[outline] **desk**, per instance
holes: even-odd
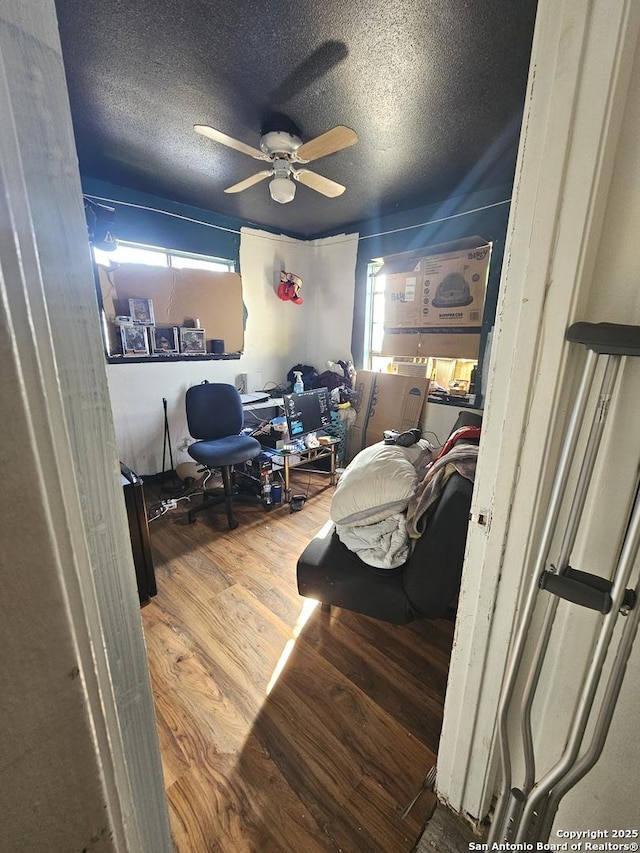
[[[277,460],[281,459],[284,473],[284,499],[286,503],[290,498],[290,467],[299,467],[309,462],[324,458],[330,458],[330,468],[329,472],[316,471],[316,473],[328,473],[330,477],[330,485],[336,485],[336,449],[341,440],[337,438],[329,437],[329,443],[316,447],[290,451],[282,449],[275,449],[267,447],[262,448],[278,466],[281,463]]]

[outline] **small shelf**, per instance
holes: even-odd
[[[134,356],[112,355],[106,355],[107,363],[112,364],[153,363],[163,363],[203,361],[226,360],[238,360],[243,356],[241,352],[219,354],[209,353],[187,355],[183,354],[151,355]]]

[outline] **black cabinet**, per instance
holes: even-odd
[[[141,605],[148,603],[152,597],[157,594],[157,590],[149,537],[149,528],[144,495],[142,479],[121,462],[121,480],[127,513],[131,543],[139,595]]]

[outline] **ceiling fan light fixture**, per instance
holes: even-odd
[[[339,125],[303,144],[299,137],[285,131],[268,131],[262,135],[259,150],[206,125],[193,125],[197,132],[233,149],[257,159],[269,162],[273,168],[263,170],[225,189],[225,193],[233,194],[243,191],[273,175],[269,185],[271,199],[281,204],[289,203],[294,199],[296,191],[295,182],[299,182],[328,198],[336,198],[347,189],[341,184],[305,168],[293,168],[296,163],[306,164],[354,145],[357,141],[357,135],[351,128]]]
[[[296,187],[293,181],[286,177],[274,177],[269,184],[269,189],[271,197],[274,201],[283,204],[291,202],[294,199]]]

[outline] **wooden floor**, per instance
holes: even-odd
[[[316,851],[401,853],[413,849],[436,802],[431,792],[422,796],[406,820],[399,814],[417,792],[427,772],[435,762],[453,628],[449,621],[421,622],[401,627],[335,609],[330,615],[296,593],[295,566],[298,555],[327,518],[331,493],[323,476],[295,473],[292,477],[294,490],[310,492],[302,512],[290,513],[286,506],[267,513],[259,506],[238,506],[239,528],[229,532],[221,509],[204,513],[190,526],[184,518],[185,503],[150,524],[159,595],[142,610],[173,837],[179,853],[270,851],[309,853]]]

